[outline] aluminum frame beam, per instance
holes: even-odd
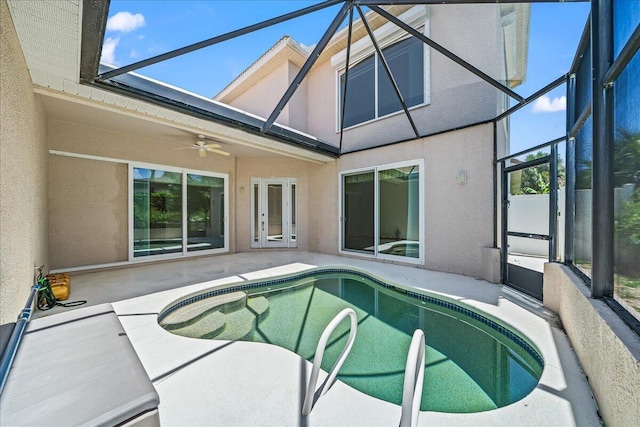
[[[353,18],[353,7],[350,7],[349,12],[349,20],[348,29],[347,44],[346,57],[344,90],[342,99],[341,110],[340,138],[339,141],[339,151],[342,151],[342,146],[344,130],[345,115],[346,109],[347,90],[348,86],[348,79],[350,64],[350,56],[352,36]]]
[[[634,56],[640,48],[640,26],[637,26],[635,30],[605,75],[603,79],[603,88],[613,84],[617,78]]]
[[[525,99],[523,98],[519,103],[497,116],[494,120],[497,122],[519,110],[541,96],[549,92],[567,81],[569,75],[565,74],[536,92],[530,96]]]
[[[278,103],[261,129],[263,133],[269,130],[277,118],[281,113],[284,107],[289,101],[303,80],[341,24],[344,20],[352,6],[350,2],[345,2],[327,29],[314,49],[305,62],[281,99]]]
[[[325,2],[317,4],[251,25],[205,40],[140,61],[97,76],[96,80],[105,80],[141,68],[145,67],[195,51],[225,41],[262,29],[329,7],[343,2],[346,0],[326,0]]]
[[[521,151],[501,158],[496,161],[498,162],[505,161],[522,155],[528,153],[538,150],[545,147],[565,141],[567,139],[566,135],[547,142],[537,145]]]
[[[353,3],[366,6],[375,5],[404,5],[427,4],[491,4],[502,3],[506,4],[513,3],[551,3],[574,2],[586,2],[590,0],[421,0],[423,1],[409,0],[353,0]]]
[[[390,80],[397,96],[417,138],[419,138],[420,134],[411,116],[405,101],[393,76],[390,68],[381,49],[378,44],[366,18],[359,5],[356,5],[356,7],[366,30],[382,63],[386,73]]]
[[[613,59],[613,13],[611,1],[592,0],[592,20],[591,31],[593,67],[592,86],[592,120],[593,124],[592,165],[592,267],[591,296],[595,298],[609,297],[613,296],[614,237],[613,162],[613,87],[603,85],[603,79]]]
[[[393,15],[372,3],[367,5],[369,8],[404,30],[408,33],[417,38],[430,47],[442,54],[456,63],[506,94],[520,102],[524,102],[524,98],[515,92],[491,77],[474,66],[416,30]],[[416,4],[414,2],[410,4]]]
[[[578,46],[571,66],[568,73],[570,75],[575,74],[580,64],[588,46],[589,45],[591,33],[590,34],[591,17],[591,13],[589,13]]]

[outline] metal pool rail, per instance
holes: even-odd
[[[357,328],[357,317],[355,311],[350,308],[346,308],[339,312],[327,326],[320,337],[316,350],[311,374],[307,388],[302,410],[302,415],[307,416],[311,411],[316,400],[323,396],[332,385],[339,370],[342,366],[348,355],[353,345],[355,339]],[[316,390],[315,390],[323,356],[327,343],[331,335],[336,328],[348,315],[350,318],[350,333],[345,347],[333,366],[318,395],[317,399],[315,398]]]
[[[40,287],[39,283],[37,283],[32,286],[27,302],[18,317],[10,338],[0,360],[0,394],[2,393],[8,377],[11,366],[17,352],[24,331],[31,316],[34,300]]]
[[[405,372],[403,389],[402,412],[400,423],[400,427],[416,427],[420,410],[424,378],[425,360],[425,341],[424,332],[420,329],[415,329],[407,357]]]

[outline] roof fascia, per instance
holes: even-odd
[[[292,145],[335,158],[339,157],[339,148],[313,137],[274,123],[267,132],[260,131],[265,123],[263,119],[215,102],[130,73],[102,81],[97,80],[97,75],[115,69],[99,64],[109,7],[111,0],[86,0],[83,5],[80,74],[80,83],[142,100],[204,119],[213,121],[233,127],[280,142]]]
[[[338,157],[338,148],[334,146],[307,135],[277,124],[274,124],[268,132],[260,132],[265,120],[205,98],[157,82],[132,73],[128,73],[105,81],[93,81],[86,84],[148,102],[206,120],[211,120],[229,126],[241,129],[247,132],[322,154],[334,158]],[[111,67],[101,65],[99,71],[109,71]]]

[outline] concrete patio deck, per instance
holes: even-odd
[[[294,251],[268,251],[237,254],[141,265],[105,271],[73,274],[71,300],[86,299],[90,305],[111,301],[127,334],[160,396],[160,418],[163,425],[286,426],[292,425],[352,426],[397,425],[400,419],[400,407],[365,395],[338,381],[316,405],[308,418],[299,414],[312,364],[290,351],[269,344],[192,339],[170,334],[157,324],[157,314],[177,298],[198,290],[296,272],[319,266],[351,266],[393,283],[424,289],[450,297],[501,319],[530,338],[537,345],[546,363],[538,388],[517,403],[496,410],[472,414],[421,413],[418,425],[469,426],[495,425],[516,426],[595,426],[602,425],[586,379],[563,331],[557,327],[555,316],[537,302],[510,289],[473,278],[360,259]],[[57,307],[51,311],[36,313],[40,317],[67,309]]]

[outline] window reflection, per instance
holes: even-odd
[[[182,253],[182,177],[181,173],[150,169],[134,168],[134,199],[133,203],[134,257],[174,253]]]
[[[224,247],[224,178],[187,174],[187,225],[188,251],[198,251]]]

